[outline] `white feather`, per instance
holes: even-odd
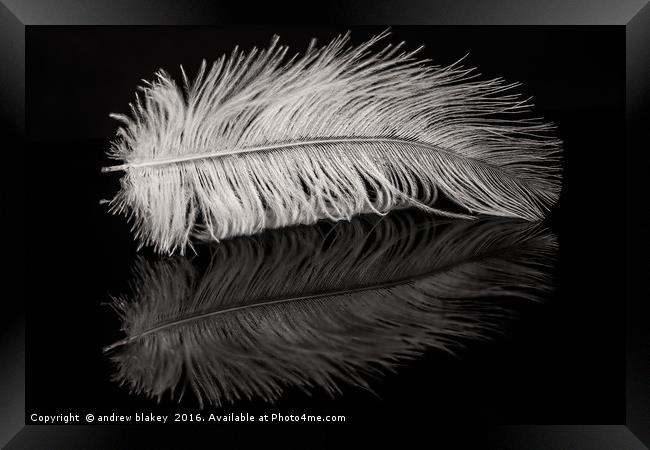
[[[310,224],[322,219],[343,220],[365,212],[384,213],[397,207],[414,206],[441,214],[455,215],[436,208],[436,202],[442,195],[472,215],[482,214],[538,220],[557,199],[560,191],[559,141],[548,134],[553,126],[525,114],[531,105],[511,91],[519,85],[498,79],[480,81],[472,69],[432,66],[396,45],[374,50],[374,45],[388,33],[382,33],[361,46],[349,47],[347,35],[336,38],[328,45],[318,49],[313,41],[304,55],[287,56],[288,50],[274,38],[268,50],[235,51],[220,58],[208,70],[204,61],[193,83],[183,73],[182,87],[160,70],[155,81],[142,88],[143,94],[132,107],[132,117],[112,115],[124,123],[109,155],[123,163],[103,170],[125,170],[120,191],[111,202],[111,212],[128,214],[141,245],[151,245],[161,253],[184,252],[192,239],[217,240],[295,224]]]

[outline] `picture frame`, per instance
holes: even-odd
[[[471,447],[516,449],[607,448],[643,449],[650,445],[650,352],[647,320],[649,309],[644,294],[647,219],[642,216],[648,190],[643,185],[650,132],[647,125],[650,115],[650,6],[643,0],[629,0],[615,3],[587,1],[576,4],[553,2],[410,1],[390,4],[369,2],[331,2],[318,13],[317,22],[335,25],[382,25],[554,26],[571,25],[617,27],[625,33],[626,95],[626,154],[611,152],[614,159],[625,158],[625,186],[609,186],[605,179],[602,188],[620,191],[620,205],[604,205],[604,211],[593,211],[593,227],[600,227],[604,221],[624,221],[625,236],[603,234],[603,239],[615,239],[625,251],[625,286],[621,286],[621,301],[625,301],[626,332],[625,341],[626,414],[624,423],[605,424],[484,426],[471,424],[463,427],[440,426],[431,440]],[[26,425],[25,393],[25,324],[24,296],[26,279],[24,242],[42,238],[24,233],[27,208],[37,207],[26,203],[25,186],[30,168],[26,166],[24,155],[29,128],[29,112],[25,109],[27,95],[25,79],[30,67],[25,64],[26,36],[32,26],[215,26],[268,23],[312,23],[314,16],[296,5],[266,5],[252,11],[249,6],[227,2],[190,1],[184,2],[160,1],[153,9],[150,2],[139,1],[123,2],[94,1],[81,4],[70,1],[2,1],[0,5],[0,46],[5,63],[1,73],[0,108],[8,166],[15,168],[5,180],[6,206],[10,220],[4,219],[7,229],[7,257],[11,262],[6,284],[15,288],[15,292],[5,298],[5,322],[2,341],[2,385],[5,391],[0,411],[3,418],[0,440],[8,449],[33,448],[116,448],[136,434],[152,434],[138,427],[89,425]],[[200,433],[214,432],[201,428]]]

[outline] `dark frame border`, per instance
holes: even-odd
[[[645,322],[650,315],[650,308],[641,293],[648,290],[641,284],[645,273],[641,258],[647,254],[648,219],[633,213],[645,205],[647,187],[641,185],[648,158],[650,135],[650,6],[646,0],[622,0],[611,2],[599,0],[561,1],[509,0],[500,2],[475,0],[413,0],[391,3],[368,0],[353,2],[331,1],[318,17],[318,22],[354,24],[506,25],[624,25],[626,29],[626,115],[627,119],[625,209],[624,219],[620,214],[611,220],[626,220],[626,319],[627,333],[626,356],[626,423],[609,425],[521,426],[482,428],[478,434],[488,448],[558,449],[563,448],[610,448],[641,449],[650,444],[650,335]],[[24,236],[24,188],[26,168],[23,157],[23,143],[25,135],[25,27],[32,25],[198,25],[246,22],[310,22],[314,19],[303,6],[267,2],[266,6],[252,7],[241,2],[226,2],[199,0],[180,2],[161,0],[154,3],[143,0],[85,1],[3,0],[0,4],[0,58],[3,68],[0,72],[0,114],[7,167],[15,167],[10,177],[4,177],[5,211],[15,212],[4,236],[13,236],[6,245],[14,263],[7,275],[6,286],[15,286],[17,295],[6,298],[0,347],[0,385],[3,389],[0,405],[0,444],[13,448],[63,448],[118,448],[123,447],[125,436],[137,427],[63,426],[25,426],[24,329],[23,289],[25,280],[23,243],[28,236]],[[457,445],[466,441],[461,433],[454,433]]]

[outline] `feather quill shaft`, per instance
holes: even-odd
[[[560,187],[560,141],[551,135],[552,125],[529,115],[531,105],[512,91],[520,85],[499,79],[483,80],[470,68],[433,66],[396,44],[375,51],[376,44],[387,36],[386,32],[357,47],[349,47],[347,34],[318,49],[314,42],[304,54],[288,57],[288,49],[275,38],[267,50],[239,51],[220,58],[208,69],[204,61],[194,81],[189,81],[184,71],[180,87],[162,70],[142,91],[132,108],[132,116],[111,115],[123,123],[109,155],[122,163],[102,170],[123,172],[120,190],[110,204],[111,212],[128,215],[140,245],[151,245],[160,253],[184,252],[193,240],[215,241],[298,224],[311,224],[323,219],[346,220],[365,212],[384,214],[392,209],[413,206],[443,215],[489,215],[539,220],[558,198]],[[441,196],[452,201],[461,212],[436,207]]]
[[[204,159],[222,157],[252,152],[265,152],[281,150],[297,147],[324,144],[322,145],[344,144],[383,143],[409,145],[427,150],[445,153],[452,155],[454,154],[442,148],[430,146],[422,143],[414,142],[396,138],[343,138],[333,139],[326,139],[269,145],[257,147],[252,147],[241,149],[207,153],[192,154],[159,159],[141,162],[137,162],[101,168],[103,172],[123,171],[129,168],[133,168],[157,166],[180,163]]]

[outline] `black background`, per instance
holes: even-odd
[[[317,392],[312,399],[292,390],[269,411],[348,414],[350,420],[424,421],[466,423],[620,423],[624,421],[624,380],[623,227],[622,214],[624,106],[624,29],[608,27],[393,27],[392,41],[406,40],[411,47],[426,44],[422,54],[440,64],[449,64],[469,53],[465,64],[478,67],[483,74],[524,82],[523,93],[534,96],[538,112],[558,125],[558,134],[566,142],[563,195],[548,222],[561,241],[557,291],[544,304],[526,307],[508,335],[494,343],[473,344],[457,358],[433,351],[373,384],[378,396],[350,387],[333,401]],[[117,127],[108,112],[125,112],[137,85],[161,67],[176,76],[181,63],[191,75],[205,57],[209,62],[238,44],[243,48],[266,45],[275,32],[296,50],[303,50],[313,35],[324,43],[347,28],[112,28],[38,27],[27,30],[28,229],[27,383],[27,413],[103,412],[153,411],[157,405],[110,383],[111,366],[101,353],[101,347],[119,337],[117,319],[101,303],[124,290],[136,251],[125,220],[107,215],[98,200],[112,197],[117,187],[117,177],[98,173],[106,161],[104,153]],[[358,44],[383,28],[353,27],[352,39]],[[262,411],[263,405],[243,402],[233,406],[232,411]],[[191,402],[171,409],[192,408]]]

